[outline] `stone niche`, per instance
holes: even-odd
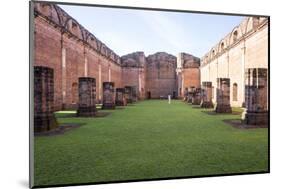
[[[192,99],[193,99],[196,88],[193,86],[188,88],[187,89],[187,103],[192,103]]]
[[[217,78],[217,93],[216,98],[217,104],[215,108],[215,112],[220,113],[232,113],[232,110],[230,104],[230,79],[228,78]]]
[[[200,106],[203,108],[212,108],[214,107],[212,101],[212,82],[202,82],[201,98],[201,102]]]
[[[133,102],[133,98],[132,87],[130,86],[125,86],[125,98],[127,103],[132,103]]]
[[[192,105],[200,105],[201,101],[201,88],[195,88],[195,90],[193,94],[192,101]]]
[[[52,68],[45,67],[39,66],[35,66],[34,69],[34,132],[37,133],[52,130],[58,127],[58,125],[53,112],[54,112],[54,72]]]
[[[125,96],[125,88],[116,88],[116,95],[115,102],[116,106],[126,106],[127,104]]]
[[[103,82],[103,104],[102,109],[115,109],[115,101],[114,86],[114,82]]]
[[[137,102],[138,98],[137,91],[137,87],[135,86],[131,86],[132,90],[132,100],[133,102]]]
[[[79,90],[78,88],[79,94],[79,101],[78,105],[77,116],[84,117],[86,117],[95,116],[97,111],[96,109],[96,105],[95,101],[96,97],[96,82],[95,78],[85,77],[80,77],[79,80]]]
[[[245,75],[245,104],[246,108],[243,114],[242,115],[242,119],[245,124],[254,125],[268,125],[268,99],[267,78],[267,69],[265,68],[250,68],[246,70]]]

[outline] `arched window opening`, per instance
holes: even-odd
[[[253,17],[253,27],[255,30],[258,26],[260,21],[260,17]]]
[[[238,32],[236,31],[234,31],[233,36],[233,42],[237,41],[238,37]]]
[[[238,88],[237,83],[234,83],[233,86],[233,101],[237,101],[238,92]]]
[[[221,51],[225,50],[224,49],[224,43],[222,41],[221,46]]]
[[[214,59],[215,55],[215,50],[212,50],[212,56]]]

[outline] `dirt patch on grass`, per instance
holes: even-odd
[[[241,112],[236,111],[232,111],[232,113],[218,113],[214,111],[202,111],[202,112],[207,114],[210,115],[241,115]]]
[[[63,123],[65,124],[60,124],[59,127],[53,130],[40,133],[34,133],[34,136],[50,136],[61,135],[70,130],[80,127],[86,123]]]
[[[111,114],[111,112],[103,112],[97,111],[96,115],[91,118],[96,118],[105,117]]]
[[[226,119],[228,120],[224,120],[222,121],[236,128],[241,129],[246,129],[261,128],[268,128],[268,125],[249,125],[245,124],[239,119]]]

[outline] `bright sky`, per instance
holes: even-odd
[[[244,17],[236,16],[231,16],[204,14],[170,12],[142,10],[107,8],[95,7],[59,5],[63,9],[111,49],[120,56],[137,51],[144,51],[146,56],[160,51],[164,51],[176,56],[179,52],[184,52],[192,54],[200,58],[225,36],[237,25],[241,22]]]

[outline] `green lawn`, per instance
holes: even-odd
[[[59,123],[87,123],[81,127],[67,132],[63,135],[40,137],[35,137],[35,185],[47,185],[126,180],[172,177],[235,173],[268,171],[268,129],[238,129],[226,124],[221,120],[239,118],[239,115],[210,115],[203,113],[201,109],[195,108],[180,101],[174,101],[169,105],[166,100],[150,100],[139,102],[122,109],[114,110],[109,116],[100,118],[81,118],[64,116],[72,112],[64,112],[57,114]]]

